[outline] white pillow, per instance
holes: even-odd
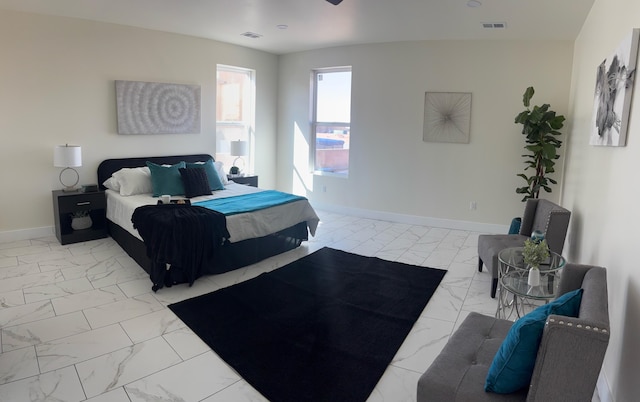
[[[222,162],[216,161],[215,160],[214,164],[216,171],[218,174],[221,180],[223,185],[225,185],[229,183],[229,181],[227,175],[224,170],[224,166]]]
[[[152,186],[150,169],[147,167],[139,167],[135,168],[124,168],[114,173],[112,177],[119,183],[120,189],[120,195],[125,196],[140,194],[153,193],[153,188]]]
[[[113,176],[103,182],[103,185],[108,189],[120,192],[120,184]]]

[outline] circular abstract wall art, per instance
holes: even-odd
[[[471,103],[471,93],[445,92],[425,92],[425,98],[424,115],[423,140],[427,142],[469,143]]]
[[[130,81],[116,81],[116,94],[118,129],[118,134],[151,134],[174,133],[200,133],[200,87],[196,85],[187,85]]]

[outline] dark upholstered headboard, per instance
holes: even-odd
[[[115,172],[123,168],[127,168],[144,167],[148,161],[158,164],[174,164],[183,161],[192,163],[194,162],[205,161],[209,159],[214,159],[211,155],[205,154],[195,154],[193,155],[163,156],[145,157],[139,157],[112,159],[108,159],[103,161],[99,164],[97,172],[98,178],[98,183],[101,190],[105,189],[103,183]]]

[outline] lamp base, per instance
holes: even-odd
[[[63,191],[66,192],[71,192],[79,190],[75,187],[78,184],[79,180],[79,175],[78,173],[75,169],[68,167],[61,171],[59,177],[60,183],[64,186]],[[74,183],[70,185],[66,184],[63,180],[63,174],[67,171],[71,171],[75,174],[76,178]]]

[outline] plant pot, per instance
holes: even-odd
[[[540,284],[540,271],[538,267],[534,266],[529,269],[528,278],[528,285],[533,287],[541,285]]]
[[[83,217],[76,217],[72,218],[71,225],[71,227],[75,230],[81,230],[90,228],[92,225],[92,221],[90,216],[85,216]]]

